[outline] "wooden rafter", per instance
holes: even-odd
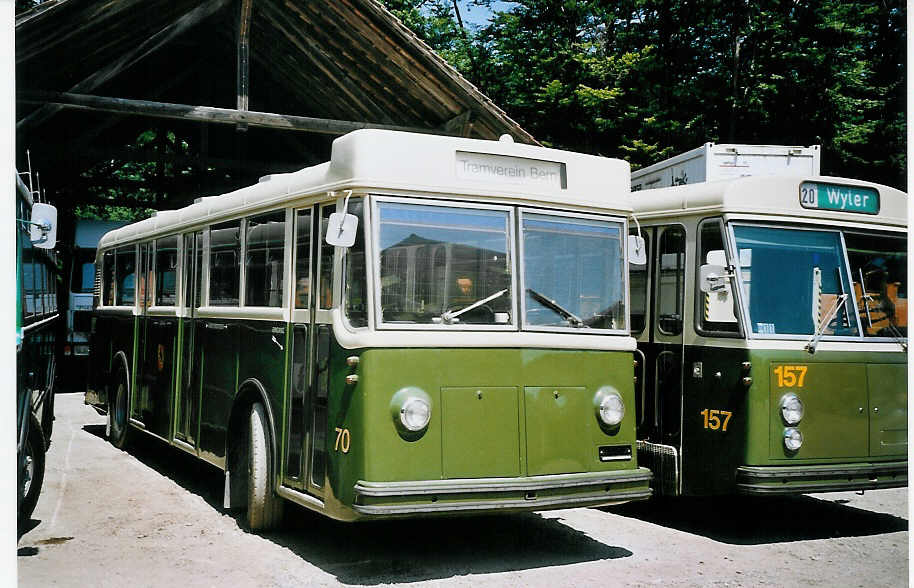
[[[132,50],[125,53],[118,59],[101,69],[95,72],[70,88],[70,92],[79,93],[93,90],[151,54],[176,37],[221,9],[227,4],[229,0],[210,0],[186,14],[147,39]],[[46,121],[60,110],[60,106],[48,104],[40,108],[23,119],[17,122],[17,131],[23,130]]]
[[[164,118],[225,124],[245,123],[252,126],[334,135],[341,135],[358,129],[371,128],[434,134],[443,134],[433,129],[309,117],[211,107],[116,98],[81,94],[32,91],[24,91],[17,94],[17,101],[25,103],[45,103],[67,108]]]

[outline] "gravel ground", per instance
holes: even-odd
[[[141,439],[126,452],[115,449],[104,440],[104,419],[83,404],[82,394],[64,394],[56,399],[57,416],[43,492],[29,528],[18,541],[18,577],[20,586],[264,586],[418,584],[457,586],[902,586],[908,585],[908,489],[759,499],[739,498],[644,502],[603,509],[576,509],[513,515],[357,524],[339,524],[298,508],[289,508],[289,525],[281,532],[258,536],[245,531],[240,517],[221,510],[222,472],[151,439]]]

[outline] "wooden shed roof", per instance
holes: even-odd
[[[349,130],[371,126],[494,139],[506,132],[523,144],[536,141],[375,0],[50,0],[16,18],[17,110],[17,143],[21,167],[25,149],[30,149],[33,167],[42,172],[42,184],[65,195],[70,203],[90,200],[91,185],[116,181],[85,172],[107,162],[131,158],[159,166],[158,182],[140,182],[152,192],[167,196],[169,208],[206,193],[218,193],[250,183],[262,174],[291,171],[329,158],[331,139]],[[139,133],[150,128],[176,133],[190,145],[183,153],[164,148],[126,152]]]

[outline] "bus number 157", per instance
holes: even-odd
[[[806,365],[779,365],[772,369],[777,378],[777,387],[804,387],[805,378],[808,368]]]

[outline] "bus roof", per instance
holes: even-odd
[[[681,216],[685,214],[723,213],[761,215],[773,217],[814,218],[818,220],[828,220],[907,227],[907,194],[891,187],[854,179],[826,176],[750,176],[726,180],[632,192],[634,212],[641,218]],[[879,195],[875,213],[850,210],[830,210],[826,208],[810,208],[801,206],[801,185],[811,183],[827,188],[865,188],[875,191]],[[873,194],[868,189],[864,194]]]
[[[507,199],[529,204],[565,205],[630,213],[630,167],[626,161],[504,141],[494,141],[371,129],[364,129],[347,134],[333,141],[331,161],[294,172],[267,176],[258,183],[223,195],[203,198],[179,210],[160,212],[150,218],[107,233],[100,242],[100,247],[151,237],[283,204],[293,199],[338,190],[370,191],[374,190],[403,191],[428,195],[447,194],[470,197]]]

